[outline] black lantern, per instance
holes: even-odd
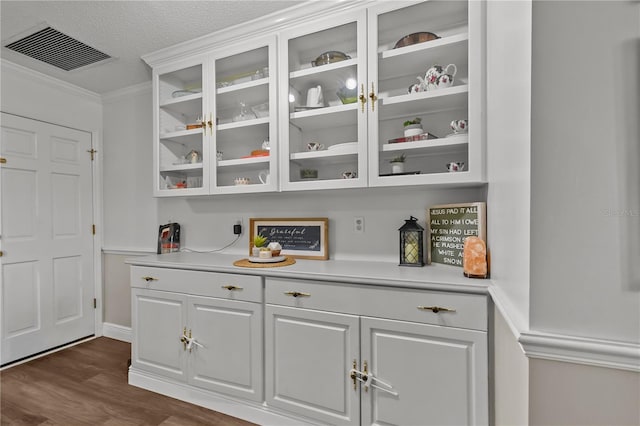
[[[405,220],[405,224],[399,229],[400,237],[400,266],[424,266],[424,237],[423,239],[424,228],[417,223],[417,218],[410,216],[410,220]]]

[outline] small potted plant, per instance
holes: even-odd
[[[260,234],[256,234],[253,239],[253,243],[252,254],[255,257],[259,257],[261,248],[264,247],[267,241],[267,237],[263,236]]]
[[[404,122],[404,136],[407,137],[419,135],[423,133],[423,128],[421,122],[421,118],[417,117],[412,120],[408,120]]]
[[[392,168],[392,173],[396,174],[399,173],[403,173],[404,171],[404,162],[406,158],[406,156],[403,152],[403,154],[393,157],[390,161]]]

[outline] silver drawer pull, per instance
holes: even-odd
[[[147,282],[156,281],[159,279],[149,276],[145,276],[141,278]]]
[[[295,298],[300,297],[308,297],[312,296],[308,293],[299,292],[295,291],[288,291],[283,294],[290,296],[291,296]]]
[[[238,290],[242,290],[244,288],[232,285],[226,285],[221,287],[224,289],[226,289],[230,291]]]
[[[421,310],[429,310],[433,312],[433,313],[444,312],[457,312],[455,311],[457,310],[448,308],[436,306],[418,306],[417,308]]]

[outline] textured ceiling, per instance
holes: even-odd
[[[67,72],[11,51],[2,47],[1,57],[10,61],[100,94],[148,81],[151,76],[150,68],[140,59],[142,55],[228,27],[262,17],[300,3],[305,0],[263,1],[240,0],[230,1],[56,1],[14,1],[0,0],[0,24],[2,45],[8,40],[45,22],[54,28],[116,58],[114,61],[73,71]]]

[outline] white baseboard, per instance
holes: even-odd
[[[126,342],[131,343],[132,339],[132,332],[131,328],[115,324],[109,323],[103,323],[103,327],[102,334],[103,336]]]
[[[194,387],[149,373],[132,367],[129,368],[128,381],[130,385],[138,387],[197,405],[237,418],[265,426],[311,426],[317,424],[295,416],[282,413],[266,405],[232,399],[207,390]]]

